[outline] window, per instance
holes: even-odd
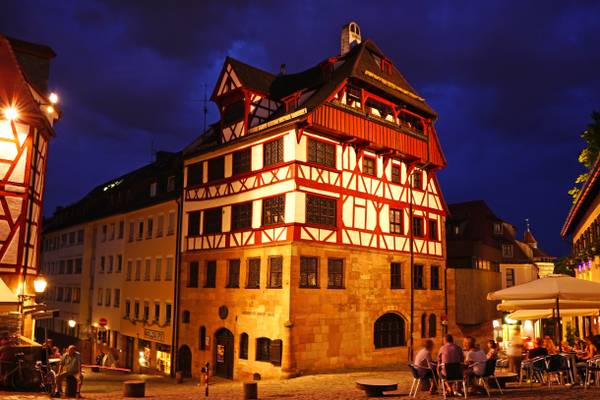
[[[253,258],[248,260],[248,266],[247,283],[246,288],[260,288],[260,258]]]
[[[511,287],[515,285],[515,272],[514,268],[507,268],[506,271],[506,287]]]
[[[269,257],[269,271],[268,288],[282,288],[282,262],[283,258],[280,256],[275,256],[273,257]]]
[[[65,287],[65,292],[64,301],[67,302],[71,302],[72,300],[72,287],[67,287],[66,289]],[[110,300],[109,298],[109,304],[107,305],[110,305]]]
[[[230,104],[226,106],[222,117],[223,125],[226,126],[243,119],[245,114],[245,104],[243,100],[241,100]]]
[[[83,243],[84,239],[84,230],[82,229],[77,231],[77,243],[79,244]]]
[[[102,233],[101,237],[101,241],[103,242],[107,240],[107,225],[102,225],[101,232]],[[64,242],[66,243],[66,239],[67,237],[65,234],[64,240],[65,238]]]
[[[393,289],[403,289],[402,272],[401,263],[397,262],[392,262],[390,265],[390,288]]]
[[[129,232],[128,241],[131,242],[134,240],[134,235],[135,231],[134,224],[135,223],[131,222],[129,224]]]
[[[175,190],[175,176],[169,176],[167,179],[167,192],[171,192]]]
[[[149,304],[148,302],[144,302],[143,316],[143,320],[145,321],[149,321]]]
[[[336,226],[336,199],[333,199],[306,194],[306,222],[310,224],[315,224],[331,226]]]
[[[122,255],[117,255],[117,262],[116,269],[116,273],[121,273],[122,271],[122,264],[123,260]]]
[[[132,274],[132,261],[130,260],[128,260],[127,265],[126,276],[126,280],[129,281],[131,280]]]
[[[426,338],[427,336],[427,317],[425,313],[424,312],[421,316],[421,338]]]
[[[247,333],[243,333],[240,335],[239,352],[239,358],[242,359],[247,360],[248,358],[248,346],[249,338]]]
[[[388,313],[383,315],[375,321],[374,328],[374,342],[375,348],[384,348],[404,346],[405,344],[405,323],[403,318],[396,314]]]
[[[403,234],[403,217],[402,219],[403,210],[397,209],[390,209],[390,233],[401,234]]]
[[[157,227],[156,236],[158,237],[162,237],[164,228],[164,216],[163,214],[159,214],[157,217]]]
[[[344,264],[343,259],[339,259],[329,258],[328,261],[328,288],[344,288]]]
[[[411,174],[411,185],[413,189],[423,190],[423,176],[421,171],[414,170]]]
[[[416,289],[424,289],[424,266],[420,264],[414,264],[413,267],[413,287]]]
[[[188,236],[196,236],[200,235],[200,218],[201,212],[199,211],[193,211],[188,213]]]
[[[78,287],[74,287],[76,288],[73,288],[72,298],[72,302],[75,303],[80,303],[81,295],[81,289]],[[115,300],[116,302],[116,299]]]
[[[202,184],[202,163],[200,162],[198,163],[189,165],[187,168],[187,185],[188,187],[193,186],[197,186]]]
[[[150,194],[149,192],[150,197],[155,197],[157,193],[157,182],[152,182],[150,185]]]
[[[75,259],[74,269],[74,273],[77,274],[81,274],[82,272],[82,258],[79,258]]]
[[[437,335],[437,321],[436,316],[435,314],[431,314],[429,315],[428,326],[428,337],[431,338],[435,338]]]
[[[168,214],[168,218],[167,235],[171,235],[174,234],[175,228],[175,213],[174,211],[170,211]]]
[[[134,318],[135,320],[139,320],[140,308],[139,302],[137,300],[134,304]]]
[[[125,303],[125,317],[128,318],[130,317],[131,309],[131,304],[130,300],[126,300]]]
[[[494,223],[493,230],[493,231],[495,235],[502,235],[503,233],[503,227],[502,223],[496,222],[498,223]]]
[[[155,301],[154,306],[154,320],[155,322],[159,322],[160,314],[160,303],[156,303]]]
[[[108,256],[108,266],[107,273],[112,273],[113,271],[114,262],[114,258],[111,254],[111,256]],[[67,263],[67,267],[69,266]]]
[[[64,291],[65,290],[61,287],[57,287],[56,296],[56,301],[63,301]],[[102,303],[101,298],[102,294],[102,290],[100,288],[99,292],[99,296],[100,296],[98,305],[101,305]]]
[[[440,288],[439,266],[433,266],[433,264],[430,268],[430,289],[439,290]]]
[[[212,288],[216,287],[216,261],[212,260],[214,261],[207,261],[206,266],[205,284],[204,285],[205,288]]]
[[[317,257],[300,257],[300,288],[318,288],[318,261]]]
[[[198,286],[199,267],[199,263],[197,262],[191,262],[189,263],[188,276],[188,282],[187,287],[192,288],[197,288]]]
[[[139,240],[141,240],[143,236],[144,230],[144,224],[143,220],[138,222],[138,230],[136,239]]]
[[[274,365],[278,366],[281,365],[282,345],[282,340],[271,340],[270,345],[269,353],[270,357],[270,362]]]
[[[334,144],[328,143],[318,140],[308,138],[308,151],[307,158],[308,162],[314,163],[328,167],[335,168],[336,164],[336,153]]]
[[[60,260],[59,267],[59,274],[64,274],[65,272],[65,264],[66,264],[65,260]],[[103,272],[103,270],[99,272]]]
[[[263,199],[262,210],[262,225],[271,225],[285,222],[284,221],[285,201],[285,195],[280,195],[280,196],[269,198]]]
[[[240,259],[230,259],[228,267],[228,279],[227,288],[239,288],[240,265]]]
[[[224,156],[221,156],[208,160],[208,173],[207,171],[208,182],[219,180],[224,178]]]
[[[376,174],[375,159],[371,157],[363,156],[363,160],[362,165],[363,169],[362,170],[363,174],[374,176],[376,176]]]
[[[250,147],[233,153],[232,160],[233,165],[232,166],[232,172],[234,176],[242,174],[251,171],[251,148]]]
[[[413,222],[412,227],[413,236],[416,237],[423,237],[424,233],[423,218],[419,217],[413,216],[412,221]]]
[[[396,165],[392,165],[391,170],[391,181],[395,183],[400,183],[401,181],[401,170],[400,166]]]
[[[73,261],[74,260],[70,259],[66,261],[66,274],[73,274]],[[111,272],[110,270],[109,272]],[[112,259],[112,256],[111,257]],[[111,269],[112,271],[112,268]]]
[[[436,220],[429,220],[428,233],[430,241],[431,240],[437,241],[439,236],[438,235],[438,225]]]
[[[97,294],[97,305],[101,306],[103,303],[103,296],[104,290],[101,288],[99,288]],[[61,301],[62,299],[62,292],[61,294]]]
[[[502,244],[502,256],[506,258],[512,258],[513,256],[513,245],[511,244]]]
[[[145,264],[144,279],[145,281],[149,281],[151,276],[151,259],[149,258],[145,260]]]
[[[162,258],[157,257],[155,261],[155,274],[154,279],[155,281],[159,281],[161,280],[162,266]]]
[[[276,140],[265,143],[263,147],[263,166],[266,167],[275,164],[283,162],[283,139],[281,138]]]
[[[189,323],[190,321],[190,312],[188,310],[184,310],[182,313],[182,323]]]
[[[148,217],[147,222],[147,229],[146,238],[148,239],[152,238],[153,230],[153,221],[154,223],[153,217]]]
[[[171,257],[167,257],[166,260],[166,266],[165,277],[165,281],[170,281],[172,280],[173,272],[173,258]]]
[[[141,277],[141,267],[142,261],[140,260],[136,260],[135,276],[135,280],[138,281],[140,281]]]
[[[219,206],[219,208],[215,208],[204,211],[203,234],[209,234],[220,233],[222,230],[222,210]]]
[[[165,307],[165,323],[169,323],[171,322],[172,306],[172,305],[167,303]]]
[[[256,361],[263,361],[270,362],[270,348],[271,340],[267,338],[257,338],[256,341]]]
[[[248,202],[250,203],[236,204],[232,206],[231,223],[231,229],[233,230],[250,229],[252,224],[252,202]]]
[[[119,224],[118,230],[118,234],[117,238],[119,239],[123,239],[124,233],[124,221],[120,221]]]
[[[100,273],[104,273],[105,271],[105,258],[106,257],[102,256],[100,258],[100,266],[99,271]],[[64,273],[64,265],[64,261],[61,261],[61,269],[61,273]]]
[[[206,350],[206,327],[204,326],[200,326],[199,331],[199,350]]]
[[[113,305],[115,308],[119,308],[120,304],[120,289],[114,289],[114,298]]]

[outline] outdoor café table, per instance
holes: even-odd
[[[563,352],[559,354],[566,358],[568,362],[568,365],[571,371],[571,376],[572,382],[573,384],[580,381],[580,378],[578,373],[576,363],[577,365],[577,353],[575,352]]]
[[[383,397],[383,392],[397,390],[397,382],[388,379],[372,378],[365,378],[356,380],[356,387],[364,391],[368,397]]]
[[[517,374],[512,372],[510,372],[496,371],[495,374],[494,374],[499,384],[501,389],[503,389],[506,387],[506,383],[509,382],[516,381],[517,379]],[[490,382],[495,386],[495,382]]]

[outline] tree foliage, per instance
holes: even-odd
[[[575,201],[580,192],[581,188],[589,178],[589,173],[592,169],[600,153],[600,111],[594,111],[591,115],[592,122],[588,124],[587,128],[583,132],[580,136],[586,142],[586,147],[581,152],[577,160],[586,167],[587,171],[576,178],[576,186],[567,192],[573,197],[573,201]]]
[[[554,270],[554,274],[563,274],[573,276],[575,276],[575,272],[570,265],[569,262],[570,261],[568,257],[563,257],[556,260]]]

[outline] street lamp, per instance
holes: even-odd
[[[19,114],[17,110],[14,106],[9,106],[5,108],[4,107],[3,113],[5,118],[9,120],[10,121],[16,120],[18,118],[18,114]]]
[[[68,326],[71,328],[75,328],[76,324],[76,321],[72,319],[71,318],[68,322]]]
[[[48,282],[47,281],[45,277],[41,275],[38,275],[33,282],[34,288],[36,295],[42,295],[46,290]]]

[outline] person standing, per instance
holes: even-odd
[[[56,384],[54,396],[60,398],[62,389],[62,382],[69,376],[74,377],[77,383],[76,398],[80,398],[80,391],[83,377],[81,367],[81,358],[80,353],[76,351],[76,347],[74,345],[70,345],[61,362],[59,372],[56,378]]]
[[[507,353],[509,360],[509,370],[516,373],[519,377],[520,371],[522,358],[523,346],[523,341],[520,334],[520,328],[516,327],[513,332],[513,335],[510,340]]]

